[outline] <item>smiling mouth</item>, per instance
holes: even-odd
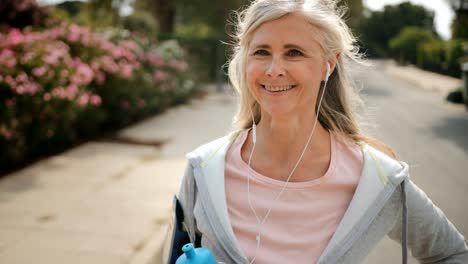
[[[297,86],[295,85],[285,85],[277,86],[265,85],[261,85],[263,89],[264,89],[269,92],[283,92],[291,90]]]

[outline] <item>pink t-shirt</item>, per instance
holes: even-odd
[[[331,159],[329,167],[325,175],[315,180],[304,182],[290,182],[273,207],[268,218],[262,227],[261,240],[255,263],[315,263],[318,259],[332,237],[351,201],[360,178],[363,162],[362,153],[357,145],[350,143],[346,144],[344,140],[330,132],[331,144]],[[225,179],[226,199],[230,221],[235,235],[247,258],[251,261],[255,254],[256,246],[256,235],[258,231],[258,223],[248,204],[247,193],[247,163],[242,160],[240,151],[247,137],[247,131],[243,131],[229,149],[226,155],[225,172]],[[285,182],[266,177],[251,169],[250,178],[250,191],[251,201],[261,222],[283,186]]]

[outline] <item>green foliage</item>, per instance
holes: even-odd
[[[456,16],[452,23],[451,27],[452,31],[452,38],[464,39],[468,39],[468,10],[459,10],[455,12]]]
[[[446,42],[441,39],[432,38],[427,40],[429,41],[423,43],[419,43],[417,47],[417,66],[424,69],[436,72],[446,72],[448,67],[446,55]]]
[[[347,24],[355,33],[358,32],[359,28],[361,22],[364,9],[362,0],[339,0],[338,3],[339,6],[345,6],[347,11],[346,14],[345,19]]]
[[[145,11],[137,11],[130,15],[123,18],[122,23],[123,28],[127,29],[127,30],[135,32],[139,32],[146,35],[147,37],[154,38],[156,37],[157,30],[157,26],[156,22],[150,13]]]
[[[389,56],[389,41],[395,36],[405,27],[412,26],[423,28],[435,34],[434,23],[434,13],[425,9],[424,7],[412,4],[408,2],[404,2],[400,4],[392,6],[390,5],[385,6],[383,11],[372,11],[367,13],[362,20],[359,32],[360,32],[361,41],[364,43],[366,49],[371,56],[380,57],[384,57]]]
[[[463,89],[462,87],[458,87],[452,91],[447,95],[446,100],[450,102],[455,103],[461,104],[464,102],[463,97]]]
[[[452,38],[455,39],[468,39],[468,0],[446,0],[446,2],[450,5],[454,12],[455,13],[455,17],[453,21],[451,26],[452,32]]]
[[[29,28],[23,30],[11,29],[7,32],[0,32],[0,131],[0,172],[8,167],[38,156],[47,152],[61,150],[77,140],[99,133],[103,130],[116,129],[147,116],[163,110],[171,105],[187,100],[194,91],[194,85],[185,60],[186,54],[174,40],[154,45],[148,38],[117,29],[98,34],[82,26],[64,24],[40,32]]]
[[[468,47],[468,42],[461,40],[455,40],[445,41],[439,38],[429,31],[418,27],[406,27],[396,36],[390,41],[390,47],[394,58],[397,58],[400,63],[409,63],[414,64],[423,69],[453,76],[459,78],[461,73],[460,63],[463,58],[467,58],[468,53],[465,47]]]
[[[76,17],[82,10],[83,5],[87,4],[86,3],[79,1],[66,1],[56,5],[55,8],[62,11],[67,13],[69,17]]]
[[[195,22],[190,24],[178,25],[176,28],[177,35],[183,38],[204,39],[214,38],[219,35],[219,32],[216,32],[216,29],[214,29],[208,24],[201,22]]]
[[[406,27],[401,30],[402,31],[390,40],[389,46],[391,50],[392,54],[398,57],[400,62],[407,63],[418,64],[418,53],[423,49],[422,45],[425,44],[438,41],[437,39],[431,31],[422,28],[416,27]]]
[[[0,27],[6,27],[23,28],[27,26],[45,27],[49,23],[50,13],[49,8],[39,6],[34,0],[8,0],[4,1],[0,1]]]
[[[468,61],[468,40],[458,39],[453,39],[446,42],[445,47],[445,59],[443,71],[445,73],[455,77],[460,78],[461,74],[461,68],[460,63]]]

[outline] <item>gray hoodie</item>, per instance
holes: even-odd
[[[403,263],[406,263],[407,246],[413,255],[420,263],[468,263],[468,249],[463,237],[439,209],[431,201],[409,178],[407,164],[395,160],[368,145],[364,145],[362,149],[364,158],[364,164],[360,180],[351,202],[336,231],[317,262],[321,264],[330,263],[360,263],[381,239],[386,235],[402,244]],[[238,131],[199,147],[187,155],[189,162],[187,166],[178,197],[182,205],[185,216],[185,225],[193,242],[197,233],[202,235],[201,245],[211,250],[217,261],[228,263],[249,263],[234,234],[229,220],[224,187],[224,167],[225,155],[230,145],[240,133]]]

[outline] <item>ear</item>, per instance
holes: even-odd
[[[341,55],[342,54],[338,52],[335,54],[335,58],[331,60],[330,61],[326,61],[324,67],[324,74],[325,72],[324,80],[325,80],[327,76],[326,77],[327,69],[327,62],[330,66],[329,75],[331,75],[335,69],[337,64],[340,59]]]

